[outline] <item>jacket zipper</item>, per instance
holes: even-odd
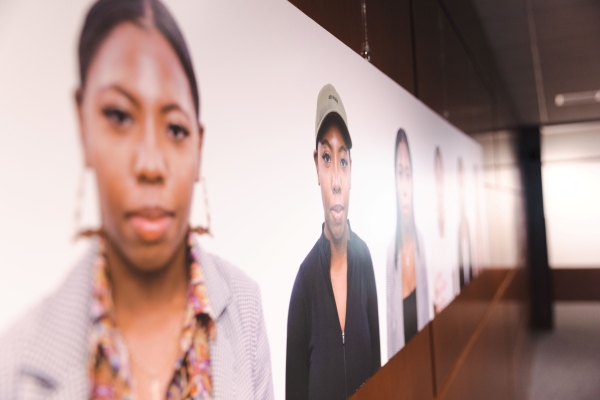
[[[345,332],[342,332],[342,343],[343,347],[344,367],[344,379],[345,387],[345,398],[348,399],[347,392],[347,385],[346,366],[345,346]]]

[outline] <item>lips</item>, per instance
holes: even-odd
[[[331,214],[336,221],[338,222],[342,221],[342,220],[344,216],[344,212],[345,208],[338,204],[330,208],[330,210]]]
[[[160,207],[145,207],[126,214],[126,218],[134,230],[144,241],[151,242],[155,241],[163,237],[174,219],[175,213]]]

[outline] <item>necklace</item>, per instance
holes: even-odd
[[[131,357],[132,362],[136,364],[140,369],[144,375],[150,379],[150,388],[151,396],[152,400],[160,400],[161,396],[161,386],[157,371],[152,369],[138,359],[131,346],[127,346],[129,347],[129,353]]]
[[[138,357],[139,353],[135,349],[129,341],[125,340],[132,363],[134,363],[138,366],[140,370],[150,381],[150,391],[152,400],[159,400],[164,397],[167,388],[162,386],[159,377],[159,370],[151,368],[148,363],[144,362]],[[179,326],[177,326],[179,332]],[[170,360],[173,357],[169,357]]]

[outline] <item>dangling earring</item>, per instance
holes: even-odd
[[[204,199],[205,217],[206,226],[205,227],[198,225],[199,226],[190,227],[190,231],[199,234],[197,235],[202,235],[206,234],[212,237],[211,228],[210,230],[211,225],[211,221],[209,207],[209,203],[208,199],[207,190],[206,180],[203,176],[200,181],[202,187],[202,191]]]
[[[75,234],[73,238],[73,242],[81,238],[87,238],[95,236],[102,235],[102,230],[89,227],[85,227],[84,219],[85,199],[86,186],[88,182],[87,175],[88,177],[88,168],[84,167],[81,172],[78,184],[78,187],[76,195],[76,201],[74,217]]]

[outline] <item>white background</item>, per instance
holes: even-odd
[[[600,267],[600,122],[549,126],[542,129],[542,169],[543,189],[549,259],[551,267],[565,268]]]
[[[486,216],[482,190],[476,190],[472,169],[482,165],[481,147],[429,109],[286,1],[260,0],[251,2],[174,0],[166,2],[184,33],[194,60],[201,97],[201,118],[206,127],[202,175],[206,177],[214,239],[203,240],[208,248],[242,268],[260,284],[271,351],[276,398],[284,398],[287,310],[292,286],[299,265],[320,235],[323,212],[313,159],[316,97],[323,84],[332,83],[344,101],[353,142],[352,188],[349,215],[353,230],[368,243],[373,259],[378,290],[382,361],[386,362],[385,256],[395,228],[394,148],[396,132],[401,126],[408,134],[413,161],[415,214],[418,229],[425,239],[426,259],[434,259],[437,227],[434,169],[434,148],[439,145],[444,153],[446,232],[444,243],[450,265],[455,265],[459,210],[456,174],[458,156],[463,157],[468,215],[472,240],[475,234],[475,195],[479,196],[483,226]],[[85,246],[85,242],[72,243],[77,186],[82,167],[73,96],[77,84],[76,43],[89,1],[44,0],[11,1],[0,2],[0,330],[58,286]],[[201,189],[196,191],[194,213],[202,220],[204,202]],[[86,191],[86,208],[94,207],[90,190]],[[480,243],[486,250],[485,237]]]

